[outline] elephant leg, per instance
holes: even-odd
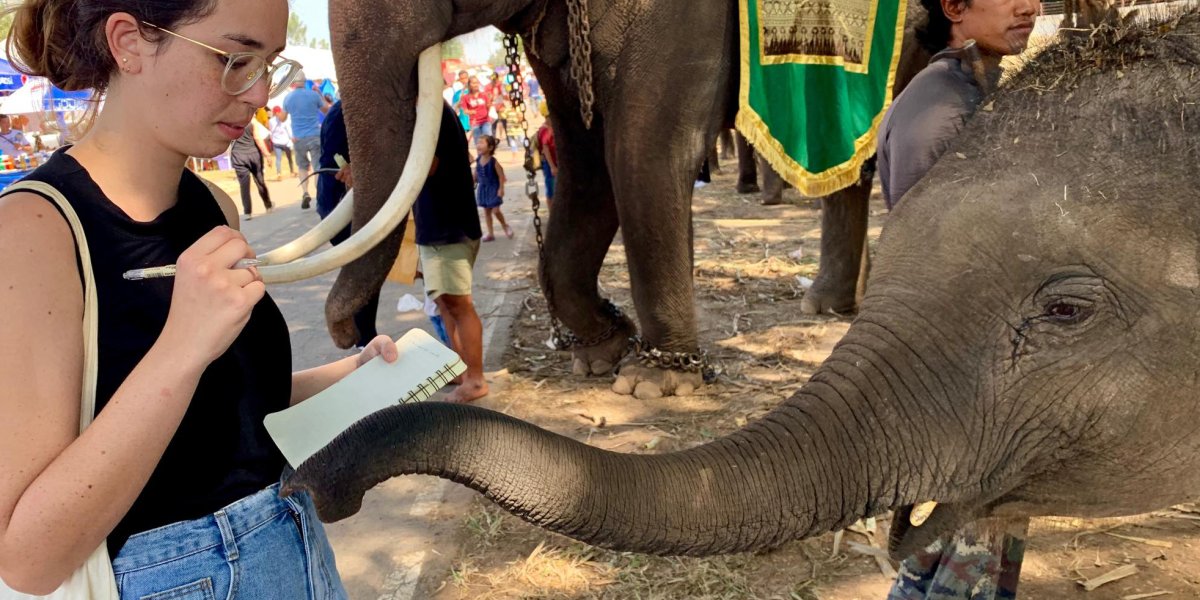
[[[603,137],[598,126],[586,131],[580,120],[572,115],[555,118],[554,126],[559,148],[560,169],[553,211],[547,229],[545,241],[545,263],[541,266],[540,277],[543,290],[552,301],[551,311],[582,343],[573,349],[573,372],[578,375],[609,374],[628,350],[628,340],[637,330],[627,318],[610,315],[598,288],[598,276],[606,255],[618,228],[618,217],[603,153]]]
[[[767,206],[777,205],[782,204],[782,196],[785,185],[784,180],[772,166],[759,154],[760,170],[763,176],[763,181],[761,199],[761,204]]]
[[[821,255],[818,274],[812,286],[802,299],[801,309],[804,314],[813,315],[831,312],[839,313],[852,312],[856,307],[856,294],[861,273],[869,212],[869,202],[874,169],[864,168],[864,176],[854,185],[822,199]]]
[[[671,172],[664,169],[649,168],[628,148],[612,151],[626,158],[618,165],[613,165],[613,180],[626,255],[628,259],[632,291],[644,342],[647,347],[669,353],[697,353],[699,348],[694,306],[691,201],[695,170]],[[638,362],[623,365],[613,386],[614,391],[646,399],[675,394],[688,395],[704,383],[700,372],[678,371],[650,366]],[[702,147],[688,148],[667,148],[668,153],[689,155],[660,157],[664,164],[694,164],[704,152]],[[646,150],[661,153],[661,149],[647,147]]]
[[[743,135],[739,131],[735,135],[738,154],[739,174],[736,193],[743,194],[758,193],[760,189],[757,182],[758,178],[756,153]]]
[[[714,143],[709,150],[708,157],[709,169],[711,174],[716,174],[721,172],[720,163],[720,156],[716,144]]]
[[[733,131],[727,128],[722,128],[719,133],[718,138],[721,150],[720,157],[725,160],[731,160],[735,158],[735,145]]]

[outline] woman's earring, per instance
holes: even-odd
[[[122,63],[123,65],[122,70],[127,73],[131,72],[131,70],[128,65],[128,60],[130,60],[126,57],[122,59]]]

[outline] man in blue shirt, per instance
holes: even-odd
[[[314,90],[308,82],[301,77],[292,87],[292,91],[284,99],[283,108],[291,117],[296,161],[302,183],[303,194],[301,208],[308,209],[311,203],[311,197],[309,193],[309,185],[306,178],[309,174],[310,167],[318,162],[320,150],[321,116],[329,111],[329,105],[320,93]]]

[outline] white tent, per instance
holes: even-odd
[[[331,51],[300,46],[289,46],[281,53],[283,57],[302,63],[305,76],[309,80],[326,79],[337,81],[337,77],[332,53]]]
[[[303,66],[303,74],[307,80],[327,80],[338,81],[331,51],[300,46],[288,46],[280,55],[286,58],[297,61]],[[282,104],[287,92],[285,91],[268,100],[268,108],[273,108]]]

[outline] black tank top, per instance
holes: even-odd
[[[264,415],[288,407],[291,387],[291,361],[289,331],[276,303],[268,295],[254,308],[250,320],[231,347],[205,370],[182,422],[146,485],[127,514],[108,537],[109,552],[115,557],[129,536],[170,523],[202,517],[278,481],[286,462],[262,426]],[[174,282],[172,278],[125,282],[121,275],[129,269],[174,264],[183,251],[213,228],[227,223],[222,211],[202,181],[187,169],[182,172],[176,204],[151,222],[135,222],[105,196],[81,164],[62,150],[27,177],[53,185],[66,197],[80,218],[89,246],[98,294],[98,374],[96,412],[100,411],[155,342],[166,323]]]

